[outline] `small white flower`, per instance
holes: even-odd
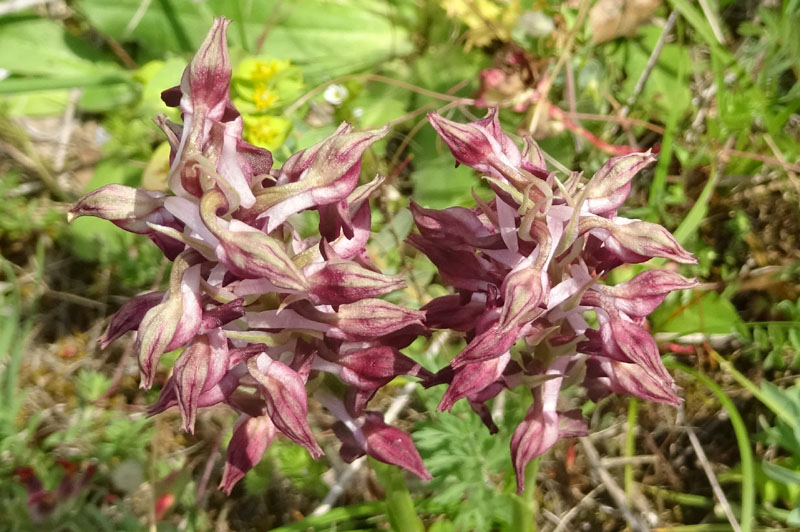
[[[357,107],[353,109],[352,113],[354,118],[361,118],[364,114],[364,108],[362,107]]]
[[[111,136],[107,130],[101,126],[98,126],[95,130],[94,134],[95,142],[98,146],[102,146],[106,144],[111,138]]]
[[[0,68],[0,81],[5,79],[9,77],[10,75],[10,71],[4,68]]]
[[[337,84],[333,84],[328,86],[324,92],[323,96],[326,101],[335,106],[339,105],[348,97],[348,92],[346,88],[342,85]]]

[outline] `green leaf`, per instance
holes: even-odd
[[[30,93],[11,94],[3,98],[4,109],[6,114],[11,117],[24,116],[30,117],[37,116],[46,116],[61,115],[67,107],[69,99],[69,92],[66,90],[53,90]]]
[[[265,30],[265,24],[271,24],[261,51],[274,57],[287,58],[300,65],[307,76],[318,80],[364,70],[380,63],[390,57],[410,53],[412,46],[408,30],[394,24],[390,17],[390,9],[385,2],[374,0],[345,0],[338,2],[322,0],[302,0],[295,2],[284,2],[275,10],[276,0],[253,2],[242,1],[239,7],[229,0],[211,0],[210,4],[215,13],[237,19],[236,24],[244,17],[247,35],[250,40],[249,49],[256,50],[258,37]],[[231,27],[231,34],[235,33],[237,28]]]
[[[694,333],[715,334],[726,334],[735,332],[737,325],[741,320],[736,309],[729,300],[715,292],[708,292],[701,297],[692,299],[689,303],[684,304],[676,298],[671,298],[669,304],[664,304],[653,312],[650,316],[654,331],[676,333],[682,335]]]
[[[676,44],[667,44],[663,48],[655,67],[652,71],[639,98],[640,102],[650,102],[664,112],[674,112],[682,115],[690,108],[692,95],[688,85],[680,77],[678,72],[691,72],[691,63],[687,48]],[[660,36],[661,28],[653,26],[647,26],[640,29],[639,38],[627,40],[619,51],[625,71],[627,75],[622,91],[626,98],[633,92],[636,83],[646,66],[650,56]]]
[[[82,93],[78,105],[80,109],[87,112],[98,113],[112,110],[116,108],[130,103],[134,101],[138,93],[133,85],[125,83],[119,83],[106,86],[101,86],[87,87]]]
[[[215,0],[200,3],[190,0],[159,0],[152,3],[137,26],[128,32],[128,25],[141,4],[140,0],[82,0],[77,4],[93,25],[103,32],[122,42],[134,40],[141,46],[146,59],[161,58],[167,52],[192,53],[200,44],[215,15],[223,15],[235,20],[229,32],[234,43],[244,35],[249,41],[247,49],[255,51],[261,34],[268,28],[261,52],[274,57],[287,58],[304,67],[304,73],[318,80],[367,69],[395,55],[407,54],[413,49],[407,30],[394,25],[385,4],[376,0],[355,0],[336,2],[321,0],[303,0],[296,2],[283,2],[275,9],[278,0],[233,3],[229,0]],[[236,26],[242,22],[246,30],[242,32]]]
[[[93,370],[81,370],[77,375],[75,381],[76,393],[83,399],[88,402],[92,402],[100,398],[108,389],[111,384],[111,379],[104,374]]]
[[[198,48],[213,20],[213,13],[206,2],[195,2],[191,0],[156,0],[151,3],[138,24],[129,29],[130,24],[141,4],[141,0],[116,0],[112,2],[105,0],[82,0],[74,4],[87,17],[90,23],[100,31],[123,43],[134,41],[141,47],[143,59],[163,58],[168,52],[189,54]]]
[[[787,525],[792,526],[800,527],[800,506],[791,511],[787,519]]]
[[[761,464],[762,469],[767,476],[776,481],[786,484],[791,484],[800,485],[800,474],[796,471],[777,465],[769,463],[765,459]]]
[[[111,72],[120,71],[119,67],[97,49],[70,34],[60,25],[49,19],[27,16],[9,16],[0,18],[0,67],[18,75],[58,77],[95,74],[99,71]]]
[[[425,208],[441,209],[456,205],[465,206],[470,206],[475,203],[471,195],[472,188],[482,184],[473,170],[464,165],[456,167],[455,161],[447,148],[440,142],[434,130],[429,127],[424,127],[414,139],[413,144],[421,147],[413,160],[415,170],[411,177],[414,187],[413,196],[415,201]]]

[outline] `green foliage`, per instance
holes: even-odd
[[[756,322],[748,322],[741,327],[741,331],[748,342],[746,353],[755,358],[764,360],[765,369],[784,369],[788,364],[793,368],[800,368],[800,300],[786,300],[776,303],[775,310],[784,317],[780,321]]]
[[[269,448],[264,458],[258,465],[247,473],[244,479],[245,488],[248,494],[254,495],[262,493],[281,479],[287,479],[295,489],[317,497],[322,497],[325,493],[325,486],[319,482],[319,478],[328,468],[321,462],[312,460],[304,449],[290,442],[278,439]]]
[[[452,414],[435,414],[430,420],[418,424],[413,433],[413,437],[426,465],[434,478],[427,487],[434,503],[446,508],[456,530],[460,531],[477,530],[489,530],[502,523],[509,524],[512,511],[512,503],[509,497],[502,493],[503,479],[509,467],[508,458],[508,437],[491,436],[475,415],[457,406]]]
[[[100,31],[122,42],[136,40],[142,47],[142,56],[148,60],[161,58],[168,53],[187,53],[197,49],[204,33],[195,29],[209,27],[213,16],[224,15],[236,20],[230,34],[240,36],[240,44],[245,50],[257,52],[258,39],[264,30],[264,22],[279,18],[279,22],[269,28],[262,50],[274,57],[289,58],[294,63],[302,66],[305,73],[315,80],[367,69],[392,56],[411,52],[409,35],[404,29],[393,24],[385,4],[374,0],[353,0],[341,3],[312,0],[277,5],[277,0],[254,2],[216,0],[199,4],[190,0],[174,0],[153,3],[133,28],[131,22],[140,5],[139,0],[123,0],[111,3],[101,0],[81,0],[77,6]]]
[[[49,202],[40,198],[29,198],[20,193],[22,181],[18,172],[10,172],[0,179],[0,199],[3,205],[3,216],[0,216],[0,241],[12,242],[27,240],[37,233],[44,233],[53,238],[57,237],[65,226],[63,214]]]
[[[732,334],[742,322],[735,308],[727,298],[715,292],[707,292],[703,294],[686,291],[682,293],[675,294],[671,297],[650,316],[654,331],[675,333],[681,335],[696,333],[711,334]]]

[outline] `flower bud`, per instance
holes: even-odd
[[[379,299],[365,299],[356,302],[341,305],[335,316],[335,327],[326,333],[329,336],[349,340],[358,340],[384,336],[412,325],[422,325],[425,312],[408,309]]]
[[[465,365],[456,370],[451,383],[438,406],[437,409],[441,411],[449,411],[455,402],[464,397],[470,397],[478,393],[492,384],[500,378],[511,359],[510,353],[506,352],[500,356],[483,361]]]
[[[181,353],[174,366],[173,371],[178,404],[184,424],[184,430],[193,434],[198,405],[201,393],[208,390],[221,380],[228,368],[228,355],[227,340],[223,332],[218,329],[209,334],[196,336],[192,343]]]
[[[260,211],[259,217],[269,217],[267,228],[268,233],[286,221],[289,216],[307,209],[335,203],[345,199],[356,187],[361,167],[361,157],[367,148],[388,134],[388,128],[361,132],[346,132],[335,134],[322,142],[313,155],[313,160],[301,174],[301,178],[296,181],[269,187],[259,194],[255,208]]]
[[[247,367],[250,374],[256,381],[266,401],[267,413],[274,424],[281,432],[294,441],[306,448],[314,459],[321,457],[324,453],[315,440],[307,421],[307,398],[305,384],[302,378],[286,364],[272,359],[264,353],[248,360]]]
[[[582,217],[579,223],[579,233],[588,232],[605,241],[605,246],[626,262],[634,263],[643,262],[654,257],[663,257],[680,263],[693,264],[698,261],[684,249],[666,229],[659,225],[639,220],[630,220],[623,218],[616,218],[609,220],[596,216],[591,217]]]
[[[221,204],[222,198],[220,192],[209,192],[204,195],[200,211],[202,220],[219,241],[216,250],[220,261],[233,273],[247,279],[266,278],[278,288],[290,290],[303,290],[306,285],[305,279],[289,257],[282,244],[275,239],[253,227],[234,219],[225,226],[225,221],[216,216],[216,207]]]
[[[362,299],[373,298],[402,288],[405,284],[402,279],[395,277],[390,277],[364,268],[351,261],[329,260],[320,265],[313,265],[307,269],[309,288],[308,293],[309,299],[316,305],[339,305],[349,303],[353,303]],[[308,269],[314,272],[309,274]]]
[[[117,223],[123,223],[130,232],[144,233],[150,230],[146,223],[153,214],[163,206],[164,194],[117,184],[109,184],[93,191],[82,197],[68,213],[67,217],[69,222],[81,216],[93,216]]]
[[[399,466],[413,473],[422,479],[427,481],[432,479],[410,437],[402,431],[385,423],[381,414],[367,411],[365,415],[365,420],[361,430],[366,440],[366,454],[377,460],[389,464]]]
[[[225,467],[219,488],[227,494],[230,495],[235,484],[244,477],[248,471],[257,465],[272,442],[276,434],[276,429],[269,416],[251,417],[243,414],[237,421],[233,431],[233,435],[227,450]]]
[[[202,312],[199,294],[200,264],[185,269],[177,262],[173,268],[170,291],[165,301],[151,308],[144,316],[139,327],[136,342],[139,355],[139,364],[142,375],[142,388],[149,389],[152,385],[155,375],[155,369],[163,353],[176,349],[194,337],[201,323]]]
[[[602,285],[597,285],[597,290],[613,298],[613,305],[630,317],[645,317],[649,315],[661,304],[668,294],[674,291],[687,289],[697,286],[697,282],[692,279],[687,279],[676,273],[665,270],[648,270],[638,275],[629,281],[614,286]]]
[[[156,291],[136,296],[132,298],[121,306],[119,310],[113,315],[110,321],[105,333],[99,340],[102,349],[106,349],[109,344],[129,331],[133,330],[138,328],[143,318],[148,311],[162,301],[164,297],[164,291]]]
[[[525,469],[528,463],[548,450],[559,440],[558,415],[555,411],[544,411],[542,401],[535,399],[533,404],[529,409],[524,420],[516,429],[511,440],[511,453],[517,481],[517,493],[521,495],[525,486]]]
[[[451,361],[451,366],[456,369],[460,368],[466,365],[490,360],[499,357],[508,352],[520,337],[520,331],[521,327],[513,324],[508,327],[502,327],[498,322],[474,338],[460,354]]]
[[[426,313],[425,325],[432,329],[450,329],[462,332],[467,332],[475,328],[477,321],[487,308],[485,302],[474,297],[465,304],[461,295],[448,295],[433,299],[420,309]]]
[[[599,357],[592,357],[586,363],[587,371],[585,379],[585,383],[591,399],[596,401],[611,393],[628,394],[646,400],[676,406],[680,404],[681,400],[676,393],[677,387],[672,379],[666,381],[654,376],[646,369],[636,364],[626,363]]]
[[[461,207],[453,207],[441,210],[429,209],[422,208],[412,200],[409,207],[413,215],[415,224],[424,238],[446,244],[448,249],[465,249],[471,251],[476,248],[485,249],[501,249],[503,245],[502,238],[488,229],[474,211]]]
[[[372,390],[384,385],[399,375],[407,375],[424,378],[430,376],[430,373],[417,363],[397,350],[387,346],[375,346],[362,349],[351,350],[330,360],[342,367],[339,375],[344,382],[363,390]]]
[[[227,30],[230,20],[220,17],[214,20],[213,25],[183,75],[181,82],[181,89],[184,95],[188,95],[191,103],[190,112],[202,112],[208,119],[218,121],[222,119],[228,100],[231,70],[227,44]],[[182,107],[187,105],[185,96],[181,103]]]
[[[499,123],[498,108],[492,108],[483,119],[466,124],[457,123],[444,118],[435,113],[427,114],[431,124],[449,148],[457,162],[468,166],[487,175],[497,178],[509,178],[509,172],[520,165],[522,157],[519,149],[510,137],[503,132]]]
[[[656,156],[649,152],[637,152],[609,159],[595,174],[585,187],[586,199],[585,204],[592,213],[600,215],[614,215],[617,209],[622,205],[629,195],[632,181],[636,174],[657,160]]]

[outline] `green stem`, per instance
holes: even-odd
[[[425,527],[415,511],[415,507],[402,472],[399,468],[378,462],[370,458],[370,463],[386,493],[385,501],[386,509],[392,530],[396,532],[425,532]]]
[[[740,455],[742,479],[741,486],[741,497],[742,503],[741,510],[740,527],[742,532],[751,532],[753,528],[755,501],[755,472],[752,452],[748,433],[742,418],[733,402],[715,382],[707,376],[694,369],[671,360],[665,360],[665,364],[668,368],[677,369],[691,376],[707,388],[716,396],[720,403],[727,411],[733,428],[739,449]]]
[[[382,514],[385,509],[384,503],[379,502],[334,508],[322,515],[316,516],[309,516],[301,521],[273,529],[269,532],[303,532],[309,529],[315,529],[337,524],[338,523]]]
[[[715,502],[711,498],[699,495],[677,492],[656,486],[643,485],[644,490],[657,498],[669,501],[685,506],[701,508],[713,508]]]
[[[528,463],[525,472],[525,487],[522,494],[519,496],[514,495],[515,504],[513,506],[513,519],[511,527],[512,532],[536,532],[536,523],[535,518],[537,511],[537,503],[535,498],[536,482],[540,461],[540,456]]]
[[[631,396],[628,409],[627,425],[627,430],[625,444],[625,457],[630,458],[634,457],[636,444],[635,439],[635,430],[637,425],[639,401],[636,397]],[[625,492],[629,502],[633,496],[634,482],[634,472],[632,463],[627,463],[624,468],[624,482]]]

